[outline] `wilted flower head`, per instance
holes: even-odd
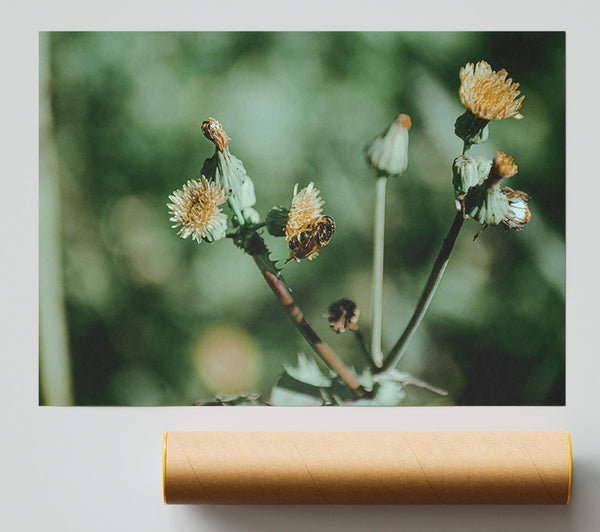
[[[411,127],[411,120],[408,114],[400,114],[385,133],[379,136],[367,147],[366,152],[369,163],[380,173],[387,175],[401,175],[406,170],[408,163],[408,146],[409,138],[408,131]]]
[[[524,96],[517,98],[521,91],[517,90],[520,84],[514,83],[511,78],[507,78],[507,71],[503,69],[497,72],[493,71],[490,65],[483,60],[474,65],[470,63],[460,69],[461,84],[459,92],[462,103],[475,115],[486,120],[497,120],[509,117],[522,118],[518,111],[521,107]]]
[[[497,154],[493,161],[487,180],[490,187],[498,183],[503,179],[514,176],[518,171],[518,167],[514,162],[513,157],[509,156],[502,152],[497,152]]]
[[[531,220],[532,215],[527,203],[529,195],[521,191],[515,191],[508,187],[501,187],[502,193],[508,198],[508,212],[502,220],[503,224],[512,229],[520,229],[523,225]]]
[[[288,215],[288,221],[285,228],[286,240],[288,244],[292,238],[301,232],[306,230],[316,218],[320,217],[322,212],[322,206],[325,202],[319,198],[320,191],[314,187],[314,183],[310,181],[309,185],[298,192],[298,184],[295,185],[292,205]]]
[[[329,313],[326,317],[328,318],[330,326],[336,333],[343,333],[347,329],[357,331],[360,311],[356,304],[352,301],[347,299],[341,299],[332,304],[328,309]]]
[[[214,242],[224,236],[226,231],[226,216],[218,206],[227,201],[227,196],[221,184],[208,182],[203,175],[200,180],[190,180],[183,186],[182,190],[176,190],[169,197],[172,203],[167,204],[172,215],[170,221],[174,222],[173,228],[181,226],[178,235],[185,239],[191,235],[193,240],[200,242],[202,238],[210,242]]]
[[[483,225],[497,225],[501,223],[510,228],[519,228],[531,219],[531,214],[527,205],[528,195],[523,192],[513,190],[507,187],[500,187],[499,183],[504,179],[514,176],[518,170],[513,158],[499,151],[494,160],[488,176],[481,184],[471,187],[465,198],[464,216],[473,218]]]
[[[230,140],[221,123],[213,118],[209,117],[202,125],[202,131],[206,138],[214,143],[218,150],[223,151],[228,145]]]
[[[256,201],[253,182],[248,175],[242,162],[230,152],[229,145],[230,140],[221,123],[213,118],[208,118],[202,125],[202,131],[206,138],[215,144],[215,153],[212,157],[205,160],[202,169],[202,174],[207,177],[208,181],[220,184],[228,195],[229,203],[233,211],[232,222],[234,226],[243,224],[247,222],[257,223],[261,220],[258,213],[253,207]]]

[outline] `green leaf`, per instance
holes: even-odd
[[[328,404],[327,394],[322,391],[322,389],[295,379],[285,372],[281,377],[271,393],[270,401],[273,405],[280,406],[320,406]]]
[[[361,399],[352,403],[355,405],[388,406],[399,405],[406,397],[405,386],[410,385],[417,386],[426,389],[443,396],[447,395],[448,392],[413,376],[409,373],[396,370],[390,370],[373,376],[368,369],[358,376],[358,380],[365,389],[369,391],[373,391],[373,397],[366,399]]]
[[[309,359],[302,353],[298,353],[298,366],[294,367],[284,364],[285,369],[287,374],[299,381],[305,383],[318,387],[329,387],[332,383],[332,378],[336,375],[329,370],[321,370],[314,359]]]
[[[374,388],[374,393],[373,397],[366,399],[361,399],[353,402],[353,405],[360,406],[394,406],[399,405],[406,396],[403,383],[389,380],[376,384]]]
[[[372,374],[368,368],[356,377],[366,391],[374,392],[371,397],[357,400],[354,394],[343,381],[328,369],[322,369],[315,360],[307,358],[302,352],[298,356],[298,362],[296,366],[284,365],[285,371],[272,391],[270,400],[273,405],[342,405],[365,406],[394,406],[402,404],[407,395],[405,388],[408,385],[418,386],[443,396],[447,395],[447,392],[411,375],[410,373],[391,370],[378,374]]]
[[[340,404],[330,389],[333,383],[334,374],[328,370],[322,370],[314,360],[308,358],[301,352],[298,356],[298,365],[294,367],[290,365],[284,365],[285,370],[271,393],[271,402],[276,405],[321,405]]]

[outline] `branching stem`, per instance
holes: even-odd
[[[282,305],[284,306],[293,322],[315,352],[330,368],[334,370],[347,385],[355,392],[358,397],[365,397],[369,394],[360,384],[353,373],[336,354],[330,346],[324,342],[320,338],[307,321],[299,307],[295,303],[291,295],[285,286],[273,273],[266,270],[261,266],[258,260],[254,257],[255,263],[262,273],[264,278]]]

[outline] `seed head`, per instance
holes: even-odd
[[[347,299],[341,299],[330,305],[327,316],[331,328],[337,333],[343,333],[347,329],[357,331],[360,311],[356,304],[352,301]]]

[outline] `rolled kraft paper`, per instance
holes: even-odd
[[[568,432],[166,432],[164,439],[163,466],[164,499],[166,503],[211,504],[569,504],[571,488],[571,455],[570,438]]]

